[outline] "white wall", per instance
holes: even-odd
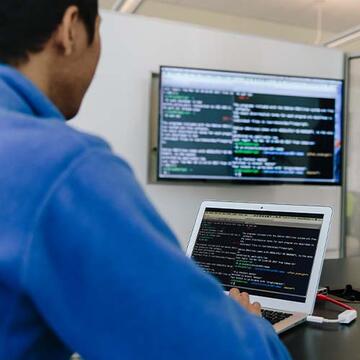
[[[347,223],[346,256],[360,256],[360,225],[359,221],[360,211],[360,184],[359,180],[360,172],[360,158],[359,147],[360,125],[359,121],[360,115],[360,106],[359,102],[360,94],[360,57],[353,57],[350,62],[349,103],[348,133],[351,135],[348,141],[347,175]]]
[[[105,137],[112,145],[115,151],[127,159],[133,167],[142,185],[159,210],[175,231],[183,245],[187,243],[200,202],[206,199],[241,201],[325,205],[334,207],[335,212],[332,228],[328,255],[337,256],[339,247],[340,225],[340,187],[300,186],[280,186],[188,185],[168,185],[148,184],[148,153],[151,73],[159,71],[159,65],[171,65],[282,74],[323,77],[341,79],[343,72],[343,54],[337,51],[224,32],[162,20],[133,16],[127,16],[104,12],[102,29],[103,41],[103,56],[94,82],[86,98],[81,113],[74,123],[77,127]]]

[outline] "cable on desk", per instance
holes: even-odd
[[[317,294],[317,295],[316,299],[320,301],[324,301],[332,303],[337,305],[348,310],[355,310],[354,308],[341,301],[341,302],[330,297],[326,295],[322,294]]]
[[[337,319],[327,319],[323,317],[319,316],[315,316],[311,315],[307,317],[307,321],[309,322],[318,323],[333,323],[348,324],[355,320],[357,317],[357,312],[355,309],[348,305],[344,303],[334,299],[326,295],[322,294],[318,294],[317,296],[317,300],[329,302],[337,305],[341,307],[346,309],[345,311],[339,314]]]

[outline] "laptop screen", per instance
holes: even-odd
[[[215,276],[223,285],[226,291],[236,287],[253,295],[305,303],[311,273],[324,216],[320,214],[291,213],[267,211],[222,209],[206,208],[192,254],[192,258],[205,270]]]

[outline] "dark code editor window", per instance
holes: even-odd
[[[192,257],[203,269],[216,277],[223,285],[226,290],[237,287],[254,295],[271,297],[286,300],[305,302],[308,287],[322,221],[322,215],[313,215],[306,217],[302,214],[295,216],[284,215],[272,213],[266,215],[262,212],[258,214],[254,213],[224,212],[226,210],[206,210],[193,251]]]

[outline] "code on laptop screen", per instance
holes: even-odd
[[[323,220],[323,214],[311,214],[225,209],[206,209],[192,254],[192,258],[206,271],[213,275],[222,283],[225,291],[235,287],[252,295],[268,297],[305,303],[306,295]]]

